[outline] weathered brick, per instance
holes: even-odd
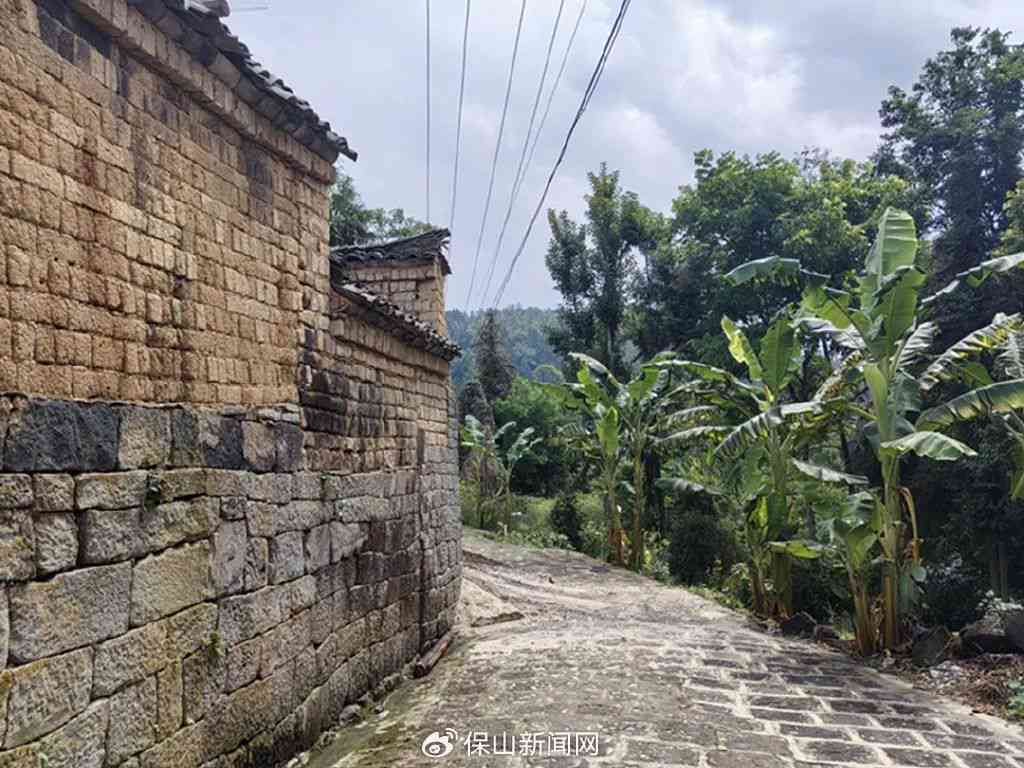
[[[277,584],[297,578],[305,574],[304,539],[302,532],[298,531],[289,531],[281,534],[270,540],[268,575],[271,583]]]
[[[116,765],[153,745],[157,737],[157,681],[155,677],[150,677],[140,683],[121,690],[110,699],[110,724],[107,739],[107,763]]]
[[[122,412],[118,460],[119,466],[124,469],[131,469],[161,466],[169,461],[171,447],[171,437],[170,414],[165,410],[142,407],[129,407]]]
[[[78,539],[79,529],[74,513],[44,513],[36,516],[34,523],[36,568],[39,574],[46,575],[73,568],[77,562],[79,545]]]
[[[89,648],[40,660],[13,670],[13,680],[8,705],[8,727],[3,747],[11,748],[26,744],[54,730],[85,710],[90,700],[92,668],[92,652]]]

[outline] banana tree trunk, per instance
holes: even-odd
[[[751,558],[748,562],[749,576],[751,584],[752,602],[752,609],[756,616],[765,616],[767,613],[767,601],[763,577],[760,567],[755,558]]]
[[[639,573],[643,570],[644,556],[643,515],[646,500],[645,491],[645,469],[641,454],[634,458],[634,499],[633,522],[632,553],[632,564],[635,571]]]
[[[608,544],[609,548],[608,556],[609,562],[615,565],[624,565],[623,548],[623,531],[620,516],[613,489],[607,487],[604,500],[606,518],[609,522]]]
[[[866,657],[875,654],[877,639],[874,625],[871,618],[870,601],[865,584],[851,576],[850,585],[854,601],[855,618],[855,632],[858,651],[861,655]]]
[[[902,581],[903,565],[903,540],[902,503],[899,488],[899,469],[898,460],[888,459],[883,461],[884,502],[886,519],[882,536],[883,550],[886,561],[883,577],[883,631],[882,636],[884,649],[893,650],[899,645],[901,638],[900,586]]]
[[[773,552],[772,558],[774,604],[773,613],[782,618],[790,618],[793,614],[792,560],[787,553]]]

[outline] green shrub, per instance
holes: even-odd
[[[850,596],[847,576],[845,571],[828,557],[815,560],[795,560],[793,571],[794,610],[807,612],[820,623],[831,623],[837,615],[852,612],[854,607]]]
[[[734,537],[721,523],[717,516],[702,509],[690,509],[678,515],[672,528],[668,550],[668,566],[672,576],[682,584],[706,584],[712,581],[715,570],[728,571],[736,559],[737,549]]]
[[[583,543],[580,518],[575,495],[564,495],[559,497],[550,513],[550,524],[553,531],[562,535],[567,539],[573,549],[581,550]]]
[[[1022,679],[1009,684],[1010,692],[1010,700],[1008,706],[1011,716],[1024,719],[1024,677]]]
[[[985,579],[979,571],[964,562],[960,555],[952,555],[944,561],[928,567],[923,600],[923,619],[927,625],[943,625],[952,630],[956,631],[980,618],[983,612],[981,605],[985,598],[987,588]]]

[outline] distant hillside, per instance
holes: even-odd
[[[549,364],[559,366],[561,361],[552,351],[547,341],[546,328],[555,321],[556,311],[530,307],[513,306],[498,310],[498,317],[505,333],[512,362],[519,374],[532,379],[534,372],[539,365]],[[483,315],[481,310],[468,314],[458,309],[446,312],[449,336],[463,348],[463,356],[454,362],[452,373],[456,387],[460,388],[473,375],[474,367],[473,342]]]

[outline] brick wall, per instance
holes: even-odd
[[[161,2],[128,6],[124,0],[0,0],[0,394],[0,488],[0,765],[59,768],[272,766],[313,743],[345,707],[387,681],[452,626],[461,562],[455,430],[448,363],[411,330],[331,293],[326,216],[331,164],[236,97],[240,74],[219,54],[204,65],[173,40],[173,18],[153,24],[140,12]],[[443,319],[443,274],[432,298],[418,298],[407,308]]]
[[[445,311],[445,276],[438,261],[415,264],[386,262],[350,262],[345,265],[345,271],[351,280],[366,286],[370,290],[387,299],[411,315],[426,323],[442,334],[447,334]]]

